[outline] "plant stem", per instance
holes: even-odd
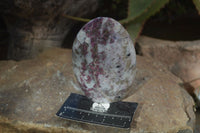
[[[89,19],[83,18],[71,16],[64,14],[62,16],[67,18],[70,19],[83,22],[89,22],[91,20]]]

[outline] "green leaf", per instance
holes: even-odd
[[[143,23],[139,22],[133,22],[131,23],[126,25],[127,30],[130,36],[133,41],[134,44],[136,39],[140,33],[142,29],[141,27],[143,27]]]
[[[153,15],[161,9],[165,4],[169,2],[169,0],[129,0],[128,14],[128,18],[120,21],[123,25],[124,23],[131,37],[134,41],[135,43],[135,41],[142,29],[144,23],[149,17]]]
[[[129,0],[128,9],[128,17],[130,17],[134,18],[140,15],[144,12],[145,12],[146,9],[151,5],[152,1],[153,0]]]
[[[198,9],[199,16],[200,14],[200,0],[193,0],[194,6],[195,4],[197,11]]]

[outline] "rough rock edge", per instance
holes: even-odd
[[[89,131],[87,130],[82,129],[78,129],[71,127],[66,128],[64,127],[58,127],[47,124],[43,124],[27,123],[16,120],[10,120],[4,117],[0,116],[0,132],[4,133],[21,132],[38,132],[42,133],[51,132],[64,133],[62,132],[73,133],[89,133]]]
[[[0,127],[3,126],[4,126],[4,130],[2,129],[4,132],[8,131],[8,128],[5,127],[9,127],[13,129],[17,129],[17,131],[26,132],[30,131],[43,132],[62,132],[66,131],[71,132],[89,132],[91,131],[80,128],[80,126],[78,126],[78,129],[71,126],[67,127],[60,127],[42,124],[29,123],[25,123],[20,121],[14,120],[10,120],[6,118],[0,116]],[[166,132],[169,133],[176,133],[180,131],[188,130],[192,130],[191,126],[190,128],[188,123],[188,126],[185,126],[181,128],[175,129],[170,130],[172,131]],[[186,90],[180,89],[181,92],[184,93],[183,97],[183,104],[185,101],[186,98],[187,100],[188,96],[191,101],[193,99],[183,91],[185,91]],[[184,105],[183,109],[187,116],[191,113],[187,110],[190,105],[187,104],[185,104],[189,106],[185,106]],[[136,133],[141,133],[145,131],[140,131]],[[155,65],[153,64],[154,68],[156,64]],[[173,76],[177,78],[177,77],[173,75]],[[42,53],[41,56],[43,55]],[[160,65],[162,65],[161,63]],[[164,67],[163,69],[165,69]],[[189,123],[189,121],[187,122]],[[163,133],[165,133],[164,131]],[[189,119],[190,121],[190,118]]]

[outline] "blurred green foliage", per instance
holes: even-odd
[[[149,1],[143,0],[129,0],[128,9],[128,17],[125,19],[120,21],[123,25],[124,23],[130,35],[134,42],[141,31],[142,28],[144,23],[149,17],[153,15],[162,8],[165,4],[169,2],[169,0],[147,0]]]
[[[155,16],[163,19],[166,15],[169,22],[173,19],[174,15],[175,17],[186,13],[192,9],[196,8],[199,14],[200,14],[200,0],[193,0],[194,6],[190,0],[99,0],[99,8],[96,13],[94,17],[104,16],[105,17],[111,17],[117,20],[122,24],[125,26],[134,42],[139,35],[143,27],[143,26],[147,19],[154,15],[162,9],[164,8],[165,9],[160,12]],[[68,16],[68,18],[81,21],[85,21],[86,22],[90,20],[86,19],[78,18],[76,17]],[[168,7],[169,8],[165,8],[163,7],[168,3],[170,3]],[[65,17],[67,17],[66,14]]]
[[[199,14],[200,14],[200,0],[193,0],[193,2],[197,9]]]

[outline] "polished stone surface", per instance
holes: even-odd
[[[111,18],[103,17],[99,17],[92,20],[85,25],[83,27],[78,33],[73,45],[73,54],[72,58],[73,64],[73,69],[79,84],[79,88],[83,91],[86,96],[90,98],[95,102],[100,103],[109,103],[117,101],[124,99],[128,95],[135,76],[136,70],[136,56],[134,46],[132,41],[128,33],[120,23],[115,20]]]

